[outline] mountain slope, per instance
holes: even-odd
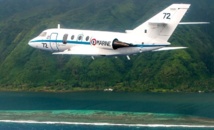
[[[0,87],[5,89],[10,88],[17,88],[32,89],[40,87],[43,89],[71,89],[75,87],[90,88],[96,88],[113,87],[117,90],[148,91],[196,91],[200,90],[209,91],[214,91],[213,85],[214,83],[214,63],[213,24],[196,26],[183,25],[178,27],[169,41],[174,45],[188,46],[188,49],[175,51],[165,52],[145,53],[135,56],[131,56],[132,60],[128,61],[124,56],[117,59],[110,57],[100,57],[93,61],[90,57],[82,56],[53,56],[50,52],[46,52],[34,49],[27,45],[29,40],[39,34],[42,30],[55,27],[59,23],[64,27],[69,28],[92,29],[100,30],[121,31],[134,28],[167,6],[175,2],[170,0],[162,0],[161,2],[157,0],[120,0],[116,1],[110,0],[91,0],[93,1],[79,0],[72,1],[66,0],[21,0],[17,1],[9,0],[2,0],[0,6],[0,25],[1,29],[0,34]],[[182,21],[208,21],[213,22],[214,18],[213,9],[214,1],[210,0],[198,0],[197,2],[193,0],[179,0],[179,3],[192,3],[191,9]]]

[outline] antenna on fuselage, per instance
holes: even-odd
[[[58,24],[58,29],[60,29],[60,24]]]

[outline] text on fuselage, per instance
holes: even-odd
[[[95,45],[104,46],[111,46],[111,41],[107,41],[101,40],[92,39],[91,42],[91,44],[95,46]]]

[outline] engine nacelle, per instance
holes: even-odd
[[[132,47],[133,45],[134,44],[122,42],[120,41],[116,38],[112,40],[97,40],[96,38],[92,38],[90,42],[92,46],[100,48],[108,49],[112,49],[115,50],[119,48],[128,47]]]

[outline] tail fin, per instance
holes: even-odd
[[[172,5],[168,7],[150,19],[144,23],[133,30],[134,33],[140,34],[144,33],[148,38],[149,42],[154,42],[152,41],[158,42],[167,42],[170,37],[185,14],[190,6],[190,4],[172,4]]]

